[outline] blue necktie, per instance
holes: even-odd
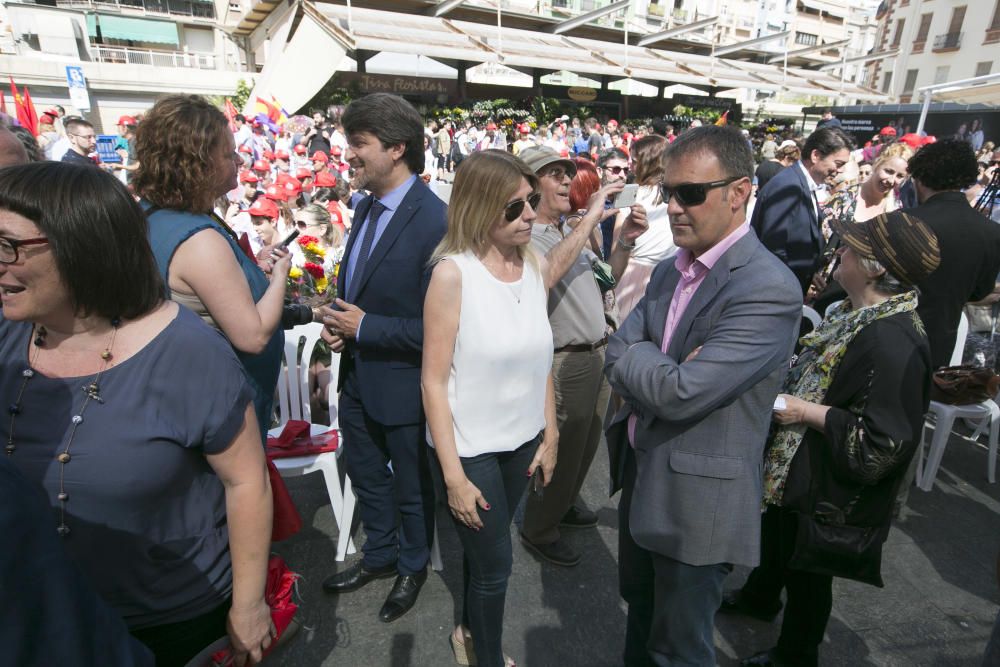
[[[379,218],[386,208],[379,200],[374,199],[368,215],[359,253],[353,271],[349,277],[348,292],[348,302],[353,304],[357,295],[373,244]]]

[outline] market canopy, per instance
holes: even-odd
[[[87,14],[88,33],[90,37],[97,37],[97,26],[99,25],[102,38],[117,40],[164,44],[178,46],[179,42],[176,23],[169,21],[163,21],[102,14]]]
[[[305,104],[340,67],[345,54],[388,52],[428,57],[454,67],[493,62],[527,73],[565,70],[590,77],[631,78],[647,83],[683,84],[717,92],[744,88],[776,92],[784,90],[797,94],[879,100],[885,95],[822,72],[661,49],[512,28],[499,29],[494,25],[434,17],[305,1],[292,7],[272,0],[261,0],[246,14],[234,31],[234,35],[249,37],[252,47],[271,39],[262,77],[269,81],[258,81],[256,93],[276,96],[290,113]],[[290,49],[304,26],[309,35],[309,49]],[[302,52],[323,53],[332,49],[336,57],[302,57]],[[272,89],[276,86],[291,92],[282,96]],[[299,22],[293,35],[290,28],[298,16]]]

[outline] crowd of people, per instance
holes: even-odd
[[[815,666],[831,611],[833,576],[879,585],[882,547],[912,483],[933,372],[951,359],[962,309],[1000,302],[1000,229],[972,205],[990,184],[1000,151],[984,164],[968,138],[898,140],[888,133],[862,147],[827,117],[808,137],[768,137],[756,148],[738,128],[721,126],[619,128],[614,120],[562,118],[545,127],[519,126],[512,144],[495,123],[426,123],[408,102],[392,94],[372,94],[323,114],[298,133],[227,115],[198,95],[165,96],[142,116],[120,119],[120,160],[104,170],[94,158],[94,127],[82,119],[45,113],[39,142],[0,129],[0,339],[5,447],[0,525],[17,538],[0,553],[0,586],[24,586],[21,566],[31,567],[39,588],[21,598],[9,646],[20,664],[185,665],[218,637],[228,636],[237,664],[258,663],[276,638],[264,593],[272,525],[271,492],[263,444],[271,424],[286,327],[314,320],[340,364],[325,374],[338,393],[344,464],[353,486],[366,539],[362,556],[321,583],[328,595],[345,595],[381,578],[395,579],[377,618],[389,624],[414,608],[427,577],[436,504],[448,506],[462,549],[461,621],[449,637],[458,664],[498,667],[516,664],[503,647],[505,596],[513,564],[512,521],[526,493],[519,543],[548,564],[570,568],[585,558],[569,533],[598,524],[579,496],[603,435],[619,505],[618,587],[629,609],[622,656],[625,665],[715,665],[714,616],[718,611],[773,620],[787,600],[778,644],[744,659],[743,665]],[[736,564],[756,568],[742,588],[724,592],[726,578]],[[804,305],[827,315],[816,328],[800,330]],[[447,206],[433,188],[454,171]]]

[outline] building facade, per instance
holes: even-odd
[[[28,85],[38,111],[57,104],[92,121],[99,133],[113,133],[119,115],[133,115],[149,108],[159,95],[184,92],[212,95],[233,94],[240,79],[249,77],[239,51],[226,33],[227,0],[0,0],[0,71],[10,74],[18,85]],[[70,99],[66,66],[81,68],[86,81],[90,109],[77,108]]]
[[[885,92],[890,102],[907,103],[917,100],[917,91],[924,86],[967,79],[995,72],[1000,68],[1000,0],[888,0],[879,22],[877,39],[881,51],[898,50],[898,56],[870,64],[871,84]]]

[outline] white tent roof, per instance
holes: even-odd
[[[404,13],[305,1],[302,22],[310,27],[312,53],[324,53],[315,44],[316,26],[322,27],[334,53],[364,51],[421,55],[451,64],[495,62],[524,71],[536,69],[546,72],[564,70],[593,77],[632,78],[643,81],[713,87],[722,90],[749,88],[776,92],[784,89],[794,93],[831,97],[843,96],[865,100],[883,99],[882,93],[847,82],[823,72],[771,65],[595,40],[505,27],[500,35],[495,25]],[[310,89],[319,78],[315,70],[323,69],[326,80],[335,73],[342,59],[312,58],[305,69],[301,61],[273,63],[272,59],[286,60],[289,54],[283,45],[272,45],[265,67],[272,81],[282,81],[284,90],[294,87],[293,80],[301,77],[301,70],[310,69]],[[285,8],[272,0],[262,0],[249,12],[233,32],[259,38],[264,29],[272,36],[278,32],[269,14]],[[319,88],[296,95],[305,103]],[[296,104],[278,96],[289,108]]]

